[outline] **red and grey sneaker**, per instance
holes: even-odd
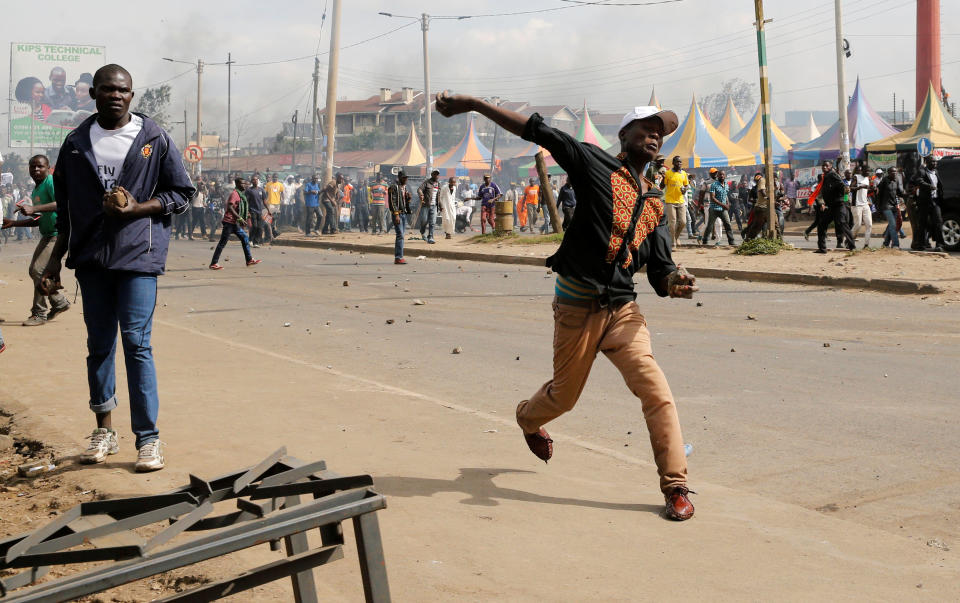
[[[549,461],[553,453],[553,441],[543,427],[538,432],[532,434],[524,433],[525,440],[529,448],[534,455],[545,462]]]
[[[222,265],[216,264],[211,264],[209,267],[210,270],[222,270],[224,267]]]
[[[246,262],[247,267],[248,266],[252,266],[261,263],[262,260],[258,259],[252,259]]]
[[[679,521],[683,521],[691,518],[694,514],[694,507],[688,497],[689,493],[696,493],[683,486],[676,486],[665,493],[665,513],[668,519]]]
[[[403,258],[395,258],[395,262],[394,263],[399,265],[400,264],[407,264],[406,260]]]

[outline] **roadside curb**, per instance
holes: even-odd
[[[710,268],[686,265],[687,269],[697,277],[786,284],[871,290],[888,293],[911,295],[931,295],[945,292],[942,288],[932,284],[915,281],[888,279],[872,279],[856,277],[839,277],[820,275]],[[426,258],[495,263],[544,267],[544,257],[503,254],[490,254],[453,250],[416,248],[415,253]],[[392,247],[383,245],[361,244],[323,240],[315,241],[292,239],[273,240],[273,246],[340,250],[389,255],[393,253]]]

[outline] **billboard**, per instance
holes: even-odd
[[[11,87],[9,121],[9,147],[55,148],[60,146],[65,136],[75,127],[97,110],[88,92],[92,82],[92,74],[105,63],[105,46],[96,46],[13,42],[11,46]]]

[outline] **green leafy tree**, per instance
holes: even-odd
[[[150,117],[159,124],[162,128],[167,129],[170,118],[167,113],[171,100],[171,88],[169,84],[164,84],[154,88],[148,88],[136,96],[138,100],[136,105],[134,111],[145,114]]]

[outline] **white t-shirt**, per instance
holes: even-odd
[[[205,200],[205,195],[202,191],[198,190],[195,195],[191,202],[191,207],[196,208],[203,208]]]
[[[106,192],[110,191],[120,180],[122,167],[130,148],[143,126],[143,120],[138,116],[131,114],[130,122],[121,128],[114,130],[105,130],[95,120],[90,129],[91,144],[97,165],[97,171]]]
[[[933,198],[938,198],[938,176],[937,172],[929,171],[932,183],[932,189],[931,194]]]
[[[861,174],[857,174],[855,177],[859,187],[856,193],[856,206],[868,206],[869,204],[867,187],[869,186],[870,182],[869,177],[865,176]]]

